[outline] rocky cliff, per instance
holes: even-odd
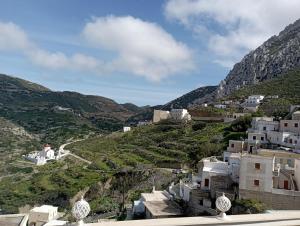
[[[277,76],[300,67],[300,20],[297,20],[296,22],[288,26],[277,36],[272,37],[255,50],[246,55],[239,63],[235,64],[233,68],[225,79],[220,84],[217,91],[217,97],[223,97],[244,86],[254,84],[277,77]]]

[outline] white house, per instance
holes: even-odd
[[[215,104],[214,107],[220,109],[225,109],[228,107],[226,105],[222,104]]]
[[[56,207],[49,205],[42,205],[42,206],[31,209],[29,213],[28,224],[30,226],[40,226],[44,225],[49,222],[58,218],[58,207]]]
[[[250,131],[264,132],[271,131],[278,131],[279,129],[279,122],[277,121],[272,121],[275,120],[271,117],[254,117],[252,120],[251,125],[252,125],[251,129],[247,130]]]
[[[124,125],[123,130],[124,133],[127,132],[131,131],[131,127],[125,126]]]
[[[300,209],[300,193],[299,189],[300,177],[300,160],[296,158],[294,163],[294,167],[287,166],[282,168],[281,164],[276,161],[276,156],[243,155],[241,159],[240,169],[239,192],[240,199],[255,199],[261,201],[271,208],[278,209]]]
[[[170,112],[168,111],[158,110],[154,110],[153,117],[153,123],[156,123],[162,120],[166,120],[166,119],[170,118]]]
[[[56,159],[55,152],[51,147],[50,145],[46,144],[43,149],[42,151],[38,152],[34,152],[27,154],[29,155],[24,156],[27,160],[31,161],[38,165],[43,165],[47,163],[47,161],[51,160],[55,160]]]
[[[201,161],[203,164],[201,168],[199,170],[199,175],[201,178],[201,189],[204,190],[210,190],[211,186],[211,180],[213,176],[225,176],[229,175],[229,170],[228,163],[226,162],[220,161],[213,157],[209,157],[211,158],[202,159]]]
[[[292,120],[300,120],[300,111],[295,111],[292,115]]]
[[[255,155],[245,155],[241,157],[240,167],[240,171],[239,188],[243,190],[267,192],[271,192],[272,190],[273,182],[272,184],[273,171],[273,167],[275,160],[275,158],[271,157],[266,157]]]
[[[154,110],[153,121],[153,123],[156,123],[162,120],[171,119],[179,121],[183,120],[185,121],[189,121],[191,120],[191,116],[188,111],[187,109],[172,109],[169,113],[169,111],[158,110]]]
[[[253,96],[249,96],[246,100],[245,103],[248,105],[259,105],[262,101],[264,98],[264,96],[262,95],[251,95]]]
[[[191,120],[191,116],[188,111],[187,109],[172,109],[170,113],[171,118],[175,120],[187,120],[187,121]]]

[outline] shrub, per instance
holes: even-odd
[[[204,122],[198,122],[194,124],[193,123],[192,128],[195,132],[196,131],[204,129],[206,127],[206,123]]]

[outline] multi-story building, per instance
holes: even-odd
[[[288,165],[283,167],[276,160],[276,156],[268,157],[270,156],[250,155],[246,154],[241,157],[239,188],[239,197],[243,199],[255,199],[261,201],[271,208],[278,209],[300,209],[300,192],[298,189],[300,181],[300,159],[294,159],[294,167]]]

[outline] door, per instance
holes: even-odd
[[[284,189],[288,190],[289,188],[288,184],[289,186],[288,181],[288,180],[284,180]]]

